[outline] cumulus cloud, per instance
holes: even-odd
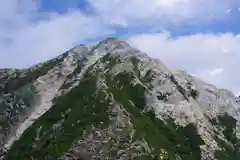
[[[89,15],[84,14],[80,9],[65,9],[69,11],[61,14],[57,12],[41,12],[41,0],[8,0],[1,3],[0,18],[0,50],[1,52],[0,67],[24,67],[55,56],[60,53],[78,43],[89,42],[86,40],[93,38],[102,38],[115,32],[109,28],[117,24],[128,28],[135,27],[140,27],[144,24],[153,23],[152,27],[159,27],[166,22],[174,22],[178,21],[185,22],[194,19],[199,20],[204,17],[205,18],[204,14],[215,14],[219,13],[223,10],[233,7],[235,0],[224,0],[220,3],[216,0],[153,0],[145,1],[133,0],[129,1],[125,0],[100,0],[96,1],[90,0],[86,0],[90,7],[93,14]],[[75,1],[71,0],[71,5]]]
[[[171,24],[179,24],[194,21],[194,22],[198,21],[202,23],[210,20],[222,18],[224,15],[226,10],[233,9],[237,9],[236,6],[240,4],[240,2],[233,0],[221,0],[221,4],[218,0],[150,0],[146,1],[134,0],[128,1],[130,0],[87,0],[92,6],[97,14],[101,15],[103,19],[110,22],[110,23],[122,25],[126,27],[136,26],[136,24],[146,24],[146,23],[162,25]]]
[[[1,3],[0,20],[0,49],[1,53],[0,64],[0,68],[7,67],[25,67],[33,64],[53,57],[72,47],[77,44],[85,42],[89,39],[105,36],[112,33],[110,29],[98,19],[94,17],[90,17],[82,13],[81,10],[70,10],[69,12],[62,14],[55,12],[44,13],[39,11],[40,6],[36,1],[26,0],[9,0]]]
[[[239,63],[240,57],[240,47],[239,49],[240,40],[239,36],[230,33],[220,34],[198,34],[173,38],[169,32],[153,34],[145,34],[137,35],[133,36],[128,39],[129,43],[138,48],[148,53],[152,57],[161,59],[165,63],[172,68],[176,68],[184,70],[220,87],[228,88],[236,93],[240,91],[240,74],[238,74]]]

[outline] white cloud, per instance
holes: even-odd
[[[102,37],[109,35],[112,31],[110,30],[111,24],[119,24],[125,27],[134,26],[140,26],[144,23],[158,23],[157,26],[161,26],[161,23],[179,20],[180,21],[185,21],[199,18],[199,16],[204,17],[204,14],[209,12],[217,14],[224,9],[231,8],[233,4],[234,0],[224,0],[220,3],[216,0],[151,0],[147,1],[133,0],[130,1],[126,0],[100,0],[96,1],[90,0],[86,0],[92,5],[93,9],[92,11],[98,13],[97,16],[87,16],[80,11],[82,10],[69,10],[67,13],[61,14],[54,12],[43,13],[38,10],[41,8],[41,0],[8,0],[1,2],[0,19],[0,50],[1,52],[0,67],[17,67],[28,66],[31,64],[47,59],[56,55],[71,47],[77,43],[86,42],[87,39]]]
[[[140,0],[104,0],[88,0],[95,10],[103,19],[112,23],[119,24],[124,24],[125,27],[127,23],[129,27],[133,25],[134,26],[141,23],[144,24],[149,23],[161,25],[168,24],[178,24],[184,22],[195,21],[205,22],[214,18],[222,18],[226,11],[230,9],[238,9],[235,7],[240,5],[240,2],[233,0],[221,0],[221,4],[218,0],[150,0],[146,1]]]
[[[208,74],[211,76],[215,76],[222,73],[224,70],[223,68],[216,68],[214,69],[209,71]]]
[[[240,40],[237,36],[230,33],[220,34],[198,34],[180,37],[176,38],[171,38],[171,33],[159,33],[157,34],[147,34],[137,35],[129,38],[129,43],[138,48],[148,53],[152,57],[159,58],[171,68],[176,68],[184,70],[194,74],[210,83],[214,84],[220,87],[228,88],[236,93],[240,91],[240,75],[238,72],[240,56],[240,47],[239,49]]]
[[[89,39],[102,37],[111,33],[111,30],[97,18],[84,15],[80,10],[71,10],[64,14],[59,14],[54,12],[50,13],[42,13],[38,10],[40,6],[35,1],[27,0],[9,0],[1,3],[0,18],[0,52],[1,50],[0,68],[7,67],[25,67],[33,64],[53,57],[61,53],[77,44],[85,42]]]

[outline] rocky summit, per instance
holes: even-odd
[[[0,160],[240,160],[240,98],[225,89],[219,89],[183,71],[169,69],[159,60],[148,57],[146,53],[132,47],[125,42],[114,38],[109,38],[93,46],[80,45],[53,59],[26,69],[0,69]]]

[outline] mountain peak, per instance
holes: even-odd
[[[114,37],[111,37],[107,38],[99,43],[103,43],[108,44],[115,43],[126,43],[126,42],[119,39],[119,38]]]
[[[128,43],[117,38],[111,37],[113,38],[108,38],[98,43],[99,44],[95,46],[98,47],[106,47],[110,49],[114,49],[125,48],[129,48],[130,46]]]
[[[15,159],[23,160],[28,159],[68,160],[77,159],[146,159],[173,160],[177,159],[188,160],[239,160],[240,114],[240,105],[235,96],[228,91],[223,90],[199,80],[183,71],[172,71],[161,61],[149,57],[144,53],[132,47],[127,43],[116,38],[109,38],[91,47],[83,45],[78,46],[53,59],[25,70],[13,70],[7,74],[0,74],[0,130],[0,159],[10,160]]]

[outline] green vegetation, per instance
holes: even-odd
[[[216,151],[215,155],[218,160],[238,160],[240,159],[240,155],[239,146],[236,145],[240,142],[239,141],[236,136],[235,130],[236,126],[236,119],[226,113],[223,115],[218,116],[216,119],[211,119],[210,121],[213,125],[218,126],[219,126],[218,128],[219,130],[221,126],[223,128],[223,132],[224,136],[229,143],[228,143],[216,136],[215,139],[218,143],[222,150]],[[230,145],[231,144],[233,145]]]
[[[217,137],[215,137],[215,139],[219,145],[222,149],[223,150],[219,150],[215,152],[215,157],[219,160],[239,160],[240,158],[240,153],[239,149],[235,148],[234,148],[228,144],[224,141]]]
[[[26,109],[24,108],[30,108],[34,102],[35,101],[36,91],[34,86],[32,85],[28,85],[24,87],[23,87],[16,92],[13,93],[8,95],[9,96],[5,96],[4,100],[0,102],[0,125],[3,130],[4,128],[4,132],[7,131],[8,131],[9,127],[19,121],[19,115],[24,116],[26,112]]]
[[[168,153],[168,160],[175,160],[177,155],[183,159],[201,160],[199,145],[204,144],[203,140],[201,138],[197,133],[195,126],[192,124],[187,125],[189,126],[183,127],[177,126],[172,119],[167,120],[167,123],[165,123],[159,119],[155,117],[155,114],[153,112],[145,113],[142,112],[145,105],[145,99],[144,95],[145,89],[139,84],[134,86],[129,83],[133,77],[133,73],[121,73],[113,79],[108,78],[108,86],[112,86],[108,91],[113,93],[115,99],[124,106],[131,115],[131,120],[136,130],[134,137],[134,140],[144,138],[153,149],[152,153],[153,157],[148,157],[148,159],[159,159],[160,151],[163,147]],[[133,107],[129,100],[130,100],[134,103]]]
[[[108,105],[108,100],[104,101],[100,101],[106,96],[103,92],[96,93],[96,89],[95,85],[96,81],[95,76],[88,74],[83,79],[78,87],[70,91],[66,96],[60,97],[55,105],[29,128],[18,141],[13,144],[13,146],[9,152],[7,159],[11,160],[32,159],[43,159],[54,160],[68,150],[74,140],[78,139],[83,133],[83,131],[90,129],[92,125],[96,125],[100,123],[100,122],[104,122],[104,124],[108,124],[108,115],[107,111]],[[39,140],[35,140],[37,129],[41,128],[40,138]],[[57,123],[62,125],[57,129],[52,126]],[[76,123],[78,119],[81,123]],[[96,115],[92,116],[93,112]]]
[[[236,144],[237,139],[235,131],[236,125],[237,120],[231,116],[229,116],[226,112],[223,116],[219,116],[218,119],[220,123],[221,123],[224,128],[224,129],[223,133],[226,139],[234,144]]]

